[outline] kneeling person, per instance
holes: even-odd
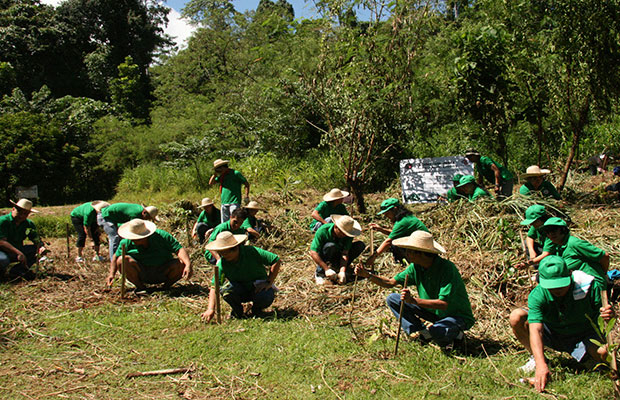
[[[225,231],[218,234],[216,240],[205,245],[207,249],[218,253],[220,257],[217,263],[221,286],[226,278],[229,284],[221,287],[220,292],[232,309],[231,317],[240,318],[245,317],[243,306],[243,302],[252,302],[252,315],[257,315],[264,309],[272,304],[275,296],[274,282],[279,272],[281,262],[277,255],[265,250],[252,246],[241,245],[247,240],[247,235],[235,235],[229,231]],[[212,284],[210,291],[208,308],[202,315],[202,319],[208,322],[212,319],[215,312],[216,296],[218,295],[215,291],[215,277],[213,277]],[[265,270],[269,267],[269,273]]]
[[[145,290],[145,284],[156,284],[163,283],[166,289],[182,278],[189,279],[193,271],[188,253],[174,237],[164,230],[158,229],[153,222],[140,219],[134,219],[118,227],[118,233],[123,239],[120,243],[116,252],[106,281],[108,286],[112,284],[117,270],[120,270],[122,263],[122,247],[124,243],[126,250],[126,275],[128,280],[136,286],[136,291]]]
[[[413,297],[409,289],[403,288],[402,292],[389,294],[386,300],[388,306],[397,319],[399,318],[400,306],[403,301],[402,329],[408,334],[419,332],[423,340],[432,340],[441,346],[446,346],[463,337],[463,332],[472,327],[475,321],[465,286],[459,272],[453,263],[440,257],[445,251],[434,239],[430,233],[418,230],[407,237],[394,240],[394,245],[405,249],[405,257],[411,264],[403,271],[391,278],[371,274],[360,265],[355,268],[355,273],[382,287],[391,288],[397,285],[404,284],[406,275],[408,285],[416,285],[419,297]],[[432,323],[427,329],[422,320]]]
[[[613,315],[611,306],[601,307],[601,294],[602,285],[593,277],[580,270],[570,272],[564,259],[554,254],[544,258],[539,265],[540,284],[528,295],[528,311],[521,309],[514,310],[510,316],[510,323],[516,337],[531,355],[530,360],[519,369],[524,372],[531,372],[535,370],[535,386],[538,391],[543,391],[550,377],[550,373],[544,355],[544,345],[561,352],[568,352],[578,361],[582,361],[587,354],[599,363],[606,358],[607,350],[592,343],[590,339],[601,340],[592,326],[588,317],[593,321],[597,321],[599,314],[607,322]]]

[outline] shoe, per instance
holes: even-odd
[[[76,257],[75,261],[78,263],[84,263],[85,261],[83,257],[77,256],[79,257]]]
[[[536,365],[535,360],[533,356],[530,356],[530,357],[526,363],[522,366],[517,369],[519,372],[526,373],[531,373],[535,371],[536,369]]]
[[[95,255],[92,260],[93,261],[97,262],[101,262],[105,261],[104,257],[103,257],[99,255]]]

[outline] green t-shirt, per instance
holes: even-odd
[[[551,197],[559,201],[561,197],[559,193],[556,189],[553,184],[546,180],[544,180],[539,189],[535,189],[531,183],[527,182],[520,187],[519,192],[522,195],[528,196],[532,194],[536,194],[538,193],[544,197]]]
[[[257,221],[258,220],[254,217],[247,217],[244,221],[240,227],[240,229],[243,229],[247,231],[247,229],[252,228],[252,229],[255,228]]]
[[[447,302],[448,306],[446,310],[431,309],[426,310],[433,313],[441,319],[451,316],[455,316],[463,318],[466,324],[466,329],[471,328],[475,321],[466,289],[464,283],[458,270],[453,263],[438,256],[437,255],[430,268],[426,269],[412,263],[403,271],[394,276],[394,280],[399,284],[404,284],[405,276],[408,276],[408,285],[416,285],[420,299],[433,300],[439,299]]]
[[[541,230],[537,229],[532,225],[531,225],[526,236],[534,240],[534,242],[538,244],[543,247],[543,251],[547,251],[551,253],[553,246],[553,242],[547,238],[546,234]]]
[[[606,273],[599,261],[606,252],[586,241],[570,235],[563,245],[553,244],[549,246],[550,253],[562,257],[565,261],[569,270],[580,270],[594,277],[605,288],[607,288]]]
[[[332,202],[321,201],[323,202],[319,203],[315,209],[323,219],[327,218],[331,215],[349,215],[345,205],[342,203],[334,206]],[[310,226],[312,228],[316,221],[313,221]]]
[[[240,282],[247,290],[252,290],[254,286],[253,282],[257,280],[263,280],[268,278],[267,268],[276,263],[280,259],[277,255],[268,251],[252,246],[240,246],[240,252],[239,259],[235,262],[231,262],[221,258],[217,263],[221,286],[225,279],[234,282]],[[215,277],[212,277],[212,284],[215,285]]]
[[[343,251],[347,251],[352,247],[353,238],[346,236],[342,238],[338,238],[334,233],[334,223],[329,223],[321,226],[317,231],[312,242],[310,249],[320,254],[321,251],[324,245],[329,242],[333,242],[341,252]]]
[[[213,213],[209,214],[204,210],[201,212],[197,220],[198,223],[202,223],[207,224],[209,228],[213,228],[217,226],[217,225],[221,223],[221,217],[220,210],[216,208],[213,208],[212,212]]]
[[[97,212],[92,206],[90,202],[81,205],[73,209],[70,216],[83,219],[83,226],[88,227],[96,223]]]
[[[480,187],[476,187],[472,195],[468,196],[468,200],[471,202],[475,202],[478,198],[487,197],[492,197],[486,190]]]
[[[220,183],[221,199],[221,204],[241,204],[242,202],[241,186],[247,183],[246,179],[240,172],[233,169],[230,169],[224,177],[218,175],[215,179],[216,182]]]
[[[594,280],[591,285],[589,290],[582,299],[575,300],[574,282],[565,296],[556,298],[546,289],[539,285],[532,290],[528,298],[528,323],[544,323],[554,332],[564,335],[575,335],[594,330],[586,315],[589,315],[593,321],[597,321],[599,315],[601,304],[600,292],[602,287],[598,281]]]
[[[495,165],[499,169],[502,181],[508,181],[513,179],[513,176],[508,169],[486,156],[481,156],[479,162],[475,166],[475,171],[479,174],[483,176],[486,180],[495,185],[495,175],[491,165]]]
[[[144,208],[141,204],[124,203],[116,203],[102,209],[101,214],[102,218],[107,221],[118,224],[122,224],[136,218],[142,218],[142,212]]]
[[[139,246],[129,239],[122,239],[115,254],[119,258],[122,254],[122,245],[125,244],[126,248],[126,254],[130,256],[141,265],[147,267],[153,267],[160,266],[174,258],[174,255],[178,253],[183,247],[174,237],[164,230],[158,229],[148,238],[148,247]]]
[[[234,231],[231,231],[230,220],[216,226],[213,230],[211,234],[207,243],[214,241],[219,233],[226,231],[230,231],[234,234],[247,234],[246,228],[244,228],[243,223],[240,228]],[[210,259],[211,255],[210,251],[206,249],[204,256],[206,260]]]
[[[453,202],[463,198],[461,195],[459,195],[456,189],[456,187],[453,187],[449,189],[446,195],[448,202]]]
[[[430,232],[426,226],[416,217],[412,215],[407,215],[400,220],[395,222],[392,230],[388,237],[393,240],[399,238],[406,237],[410,235],[415,231],[421,230],[423,231]]]
[[[28,238],[34,243],[39,245],[40,241],[35,224],[31,220],[27,219],[17,226],[11,213],[5,215],[0,217],[0,239],[4,239],[13,246],[21,251],[23,248],[23,241]]]

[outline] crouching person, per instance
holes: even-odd
[[[155,223],[139,219],[134,219],[125,223],[118,228],[118,234],[122,239],[114,256],[106,282],[108,286],[112,285],[116,271],[121,269],[122,261],[122,247],[124,243],[126,250],[126,278],[136,286],[136,291],[142,291],[146,289],[145,284],[164,284],[165,290],[182,278],[189,279],[193,272],[191,263],[188,253],[174,237],[167,232],[156,227]]]
[[[361,234],[361,227],[359,223],[349,216],[337,215],[331,215],[333,222],[322,225],[317,231],[312,242],[310,249],[310,256],[316,264],[315,277],[317,284],[324,284],[326,279],[332,281],[342,284],[353,279],[353,271],[350,264],[365,250],[365,244],[360,241],[353,241],[353,238]]]
[[[231,316],[235,318],[242,318],[260,315],[262,311],[273,303],[275,295],[274,282],[279,272],[281,263],[277,255],[262,249],[252,246],[241,245],[247,240],[247,235],[235,235],[229,231],[225,231],[218,234],[215,240],[206,245],[207,249],[218,253],[220,257],[217,263],[219,273],[220,285],[224,284],[225,278],[229,282],[220,288],[220,293],[232,309]],[[214,317],[216,301],[215,282],[215,276],[212,281],[212,286],[210,290],[208,308],[202,315],[202,319],[208,322]],[[252,302],[251,314],[245,316],[243,303]],[[270,269],[268,274],[266,268]]]
[[[558,351],[570,353],[578,362],[587,360],[587,354],[598,363],[606,358],[607,350],[592,343],[590,339],[605,340],[598,337],[588,317],[593,321],[597,321],[599,315],[607,322],[614,316],[611,306],[601,307],[601,294],[602,285],[593,277],[580,270],[575,270],[571,273],[564,259],[553,254],[544,258],[539,265],[540,284],[532,290],[528,298],[528,310],[516,309],[510,314],[510,323],[516,337],[531,355],[530,360],[523,366],[518,369],[523,372],[535,372],[535,388],[542,393],[550,377],[550,372],[544,354],[544,345]]]
[[[472,327],[475,322],[464,283],[459,272],[453,263],[440,257],[445,251],[434,239],[430,233],[423,231],[415,231],[410,236],[394,240],[393,244],[404,249],[406,260],[411,263],[405,270],[390,278],[375,275],[369,272],[360,265],[356,266],[355,273],[382,287],[391,288],[397,285],[403,285],[407,276],[407,284],[417,286],[418,297],[413,297],[408,288],[403,288],[402,292],[389,294],[386,301],[389,308],[398,320],[401,304],[404,300],[402,320],[402,329],[409,335],[420,331],[420,339],[424,341],[432,340],[442,347],[450,345],[463,339],[463,332]],[[431,324],[427,329],[423,320]]]

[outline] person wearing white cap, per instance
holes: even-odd
[[[70,214],[71,220],[77,235],[76,248],[77,246],[78,255],[75,262],[84,262],[83,253],[87,236],[93,241],[93,247],[95,254],[92,261],[103,261],[103,258],[99,255],[100,245],[100,234],[99,227],[97,223],[97,210],[93,207],[98,205],[99,210],[109,206],[109,203],[97,200],[92,202],[88,202],[74,208]]]
[[[549,255],[541,261],[539,267],[539,285],[532,290],[528,297],[528,309],[517,308],[510,314],[510,323],[515,336],[531,355],[529,361],[518,370],[527,373],[535,371],[534,387],[540,392],[544,390],[550,377],[550,372],[544,354],[544,345],[560,352],[567,352],[579,362],[585,361],[587,354],[598,363],[606,359],[607,349],[594,344],[591,339],[603,341],[592,326],[592,321],[597,321],[600,315],[607,322],[613,317],[613,310],[611,306],[602,307],[601,295],[602,285],[591,276],[580,270],[570,271],[564,259],[555,255]]]
[[[553,184],[545,179],[545,176],[551,173],[551,171],[547,169],[541,169],[538,165],[534,165],[527,168],[526,173],[521,176],[522,178],[526,179],[526,183],[520,187],[519,192],[521,195],[528,196],[539,193],[543,197],[551,197],[557,200],[561,200],[561,196]]]
[[[102,227],[108,237],[108,241],[110,262],[110,267],[114,268],[113,257],[118,248],[120,242],[120,238],[118,234],[118,226],[131,220],[137,218],[145,220],[157,220],[158,209],[153,206],[145,207],[139,204],[127,203],[117,203],[104,207],[101,203],[93,206],[98,213],[97,218],[98,225]]]
[[[313,210],[311,215],[313,219],[310,225],[311,232],[316,232],[322,225],[333,222],[331,218],[332,215],[349,215],[343,200],[349,196],[349,192],[334,188],[323,196],[323,201],[317,205],[317,207]]]
[[[221,232],[228,231],[234,234],[247,234],[247,225],[246,223],[249,211],[244,208],[239,208],[234,210],[229,220],[216,226],[212,231],[210,235],[207,243],[213,242]],[[220,257],[217,251],[210,252],[207,247],[204,256],[207,261],[212,264],[216,264]]]
[[[136,286],[136,292],[146,290],[145,284],[164,284],[164,288],[168,288],[180,279],[189,279],[193,272],[190,258],[187,252],[177,240],[167,232],[156,227],[155,223],[147,220],[133,219],[119,227],[118,232],[122,239],[114,256],[106,282],[108,286],[112,285],[116,271],[121,269],[122,261],[122,247],[124,243],[126,250],[126,275],[128,280]]]
[[[316,283],[321,284],[327,280],[343,284],[353,279],[353,272],[351,268],[351,264],[364,250],[366,246],[362,241],[353,241],[353,239],[361,234],[361,227],[359,223],[349,216],[337,215],[331,215],[333,222],[321,226],[317,231],[312,242],[310,249],[310,256],[316,264],[315,275]]]
[[[213,202],[210,198],[203,198],[199,207],[202,211],[192,229],[192,237],[198,238],[200,244],[202,244],[206,238],[215,227],[221,223],[221,219],[220,210],[216,208]]]
[[[20,277],[27,279],[32,279],[34,275],[28,268],[37,261],[37,256],[43,254],[46,250],[43,243],[39,238],[35,224],[28,217],[30,213],[37,213],[38,211],[32,208],[32,202],[27,199],[21,199],[16,203],[12,201],[13,207],[11,212],[0,217],[0,274],[7,273],[9,277],[13,278]],[[19,262],[9,271],[5,271],[11,262]],[[33,243],[33,245],[24,245],[23,242],[28,237]]]
[[[408,334],[420,332],[419,338],[423,341],[433,340],[442,347],[450,345],[456,341],[462,340],[464,331],[472,327],[475,321],[466,289],[458,269],[451,261],[442,258],[440,254],[445,252],[444,248],[434,241],[432,234],[418,229],[409,236],[394,240],[392,245],[404,248],[406,258],[411,264],[403,271],[391,278],[375,275],[366,270],[361,264],[355,267],[355,273],[382,287],[390,288],[404,284],[406,276],[408,285],[416,285],[419,297],[413,297],[408,288],[403,288],[401,292],[389,294],[385,302],[398,320],[402,301],[404,303],[401,328]],[[422,321],[422,319],[432,324],[427,328]]]
[[[216,252],[222,257],[217,262],[221,287],[220,291],[225,301],[232,307],[231,318],[243,318],[253,316],[259,316],[264,309],[272,304],[275,296],[274,282],[279,272],[281,264],[280,258],[275,254],[257,247],[242,245],[247,239],[247,235],[235,235],[227,230],[218,234],[216,239],[206,245],[206,249]],[[208,323],[213,317],[216,303],[215,276],[210,290],[208,308],[202,315],[202,319]],[[244,302],[252,302],[251,315],[245,315],[243,306]],[[225,280],[229,281],[224,285]]]
[[[229,167],[229,160],[216,159],[213,164],[214,166],[214,174],[210,177],[209,184],[212,185],[217,183],[220,185],[221,203],[221,223],[228,221],[234,210],[241,207],[242,201],[241,187],[245,185],[245,196],[246,202],[249,201],[250,185],[246,178],[240,172]]]

